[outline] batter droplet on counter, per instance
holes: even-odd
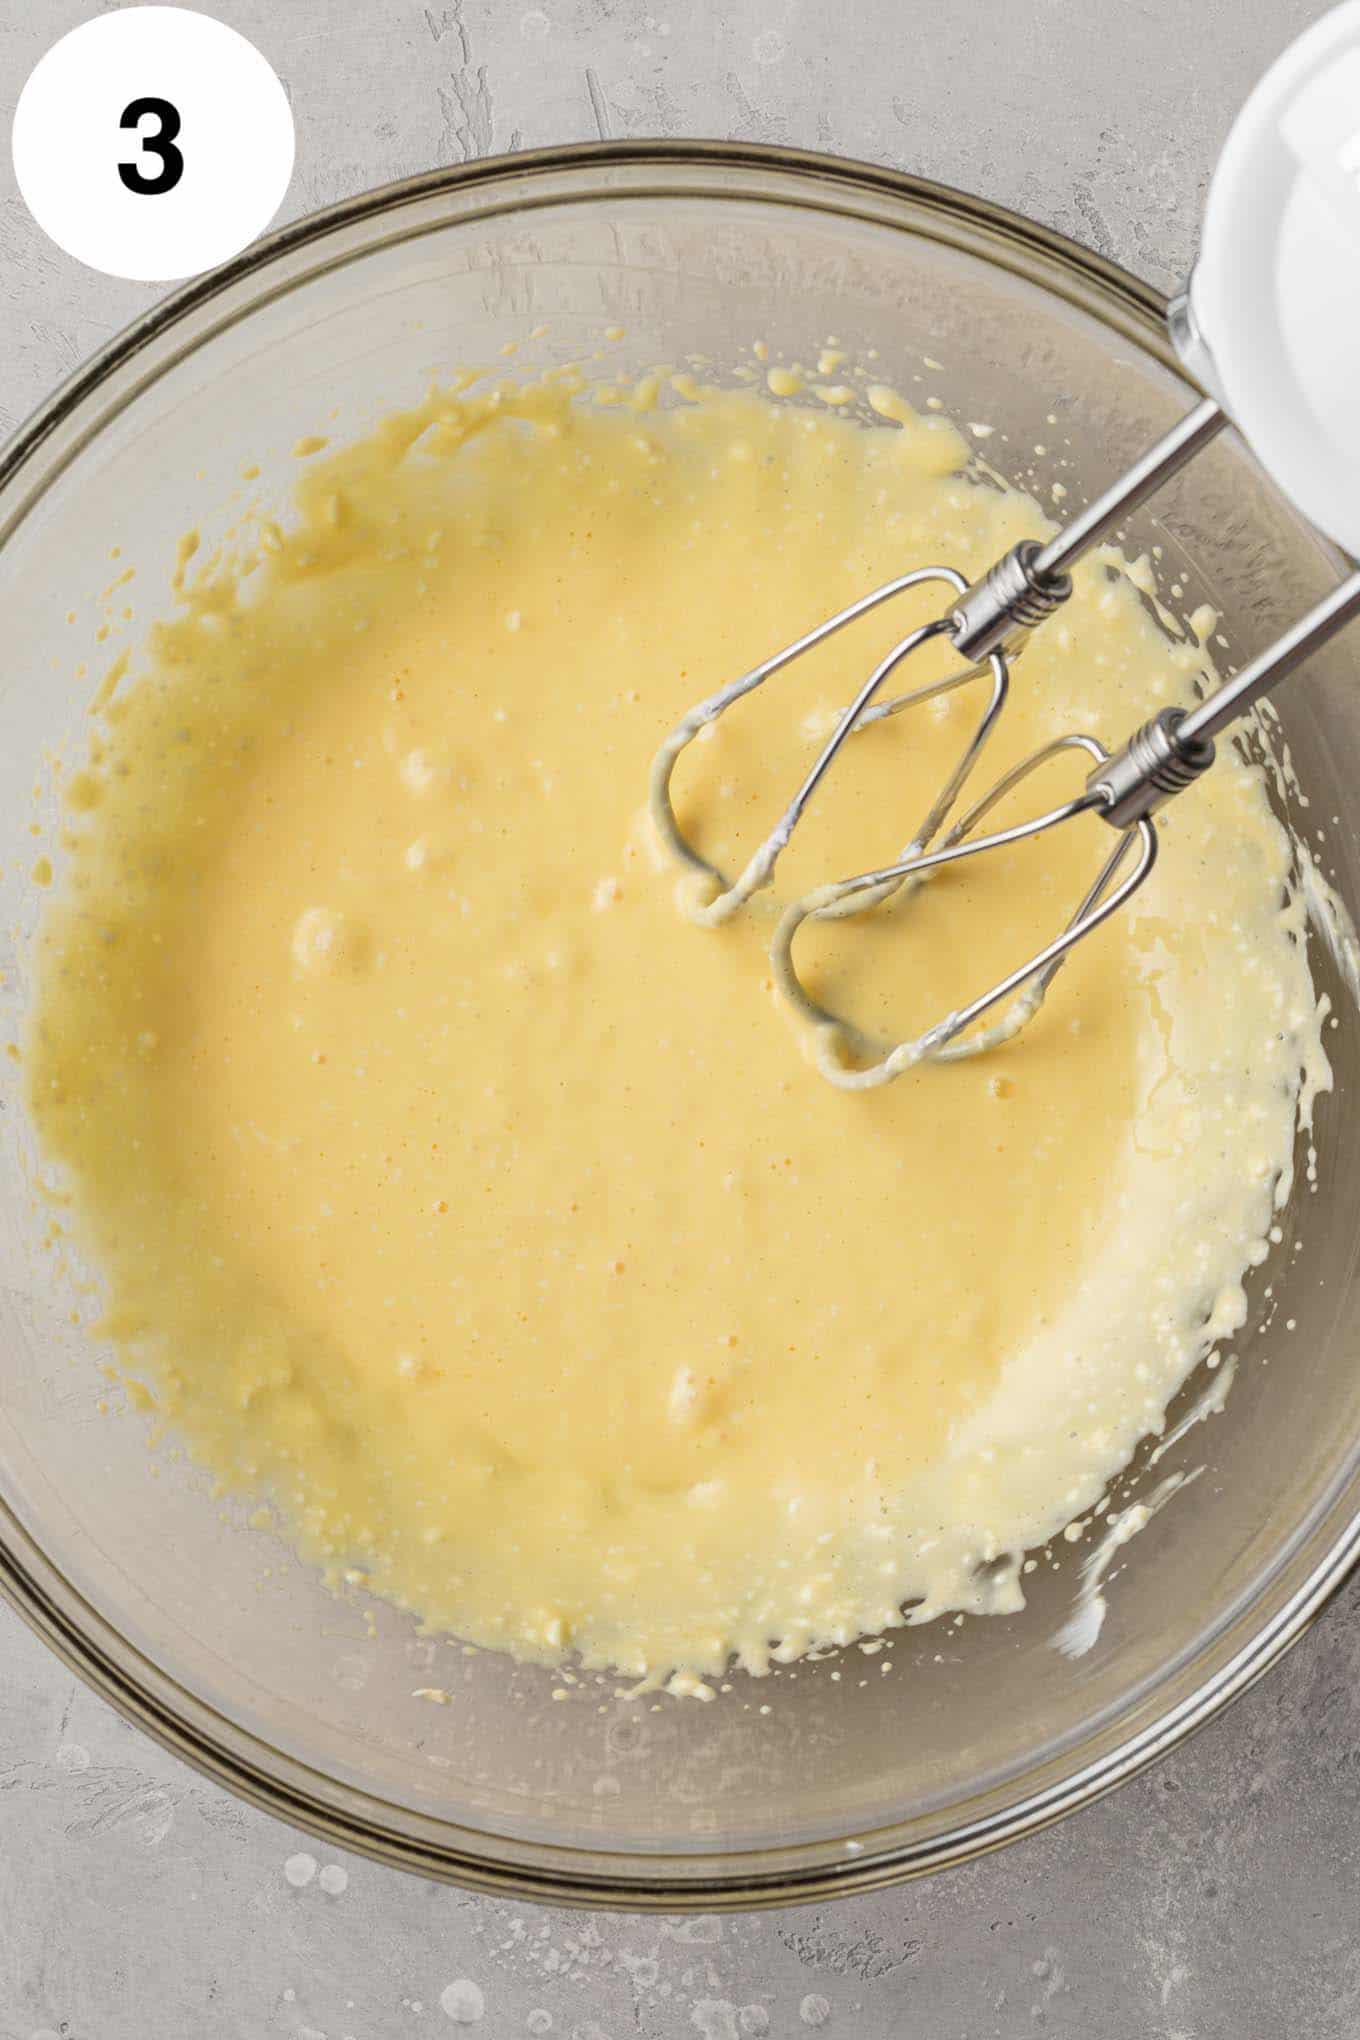
[[[441,1993],[439,2002],[442,2010],[455,2024],[469,2025],[481,2022],[485,2009],[485,1998],[481,1987],[470,1979],[462,1978],[450,1983]]]

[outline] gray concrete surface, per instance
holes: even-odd
[[[471,2021],[491,2040],[527,2032],[577,2040],[723,2040],[817,2029],[859,2040],[1014,2040],[1037,2033],[1110,2040],[1351,2040],[1360,2030],[1360,1596],[1350,1591],[1281,1668],[1218,1723],[1139,1783],[1045,1836],[950,1876],[873,1899],[723,1922],[590,1917],[473,1899],[331,1852],[215,1791],[138,1736],[71,1680],[14,1619],[0,1612],[0,2040],[403,2040]],[[594,135],[703,134],[786,141],[882,160],[1000,197],[1169,284],[1187,265],[1204,179],[1237,100],[1277,47],[1323,9],[1318,0],[990,0],[722,0],[433,0],[214,0],[213,11],[256,39],[290,86],[300,146],[290,212],[453,158]],[[0,424],[7,428],[150,296],[83,271],[42,239],[14,190],[6,153],[0,176]],[[98,10],[77,0],[0,0],[0,99],[8,116],[27,70],[57,34]]]

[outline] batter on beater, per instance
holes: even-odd
[[[766,941],[781,900],[898,849],[977,714],[964,696],[857,738],[781,865],[778,890],[716,932],[684,920],[645,823],[648,760],[685,705],[916,556],[980,567],[1039,520],[1025,497],[962,479],[960,438],[896,403],[877,424],[748,392],[643,389],[606,405],[566,378],[441,396],[306,466],[291,527],[203,566],[102,713],[39,950],[40,1000],[26,1052],[32,1113],[107,1287],[106,1334],[196,1454],[232,1484],[271,1499],[308,1558],[358,1569],[374,1590],[470,1642],[688,1682],[946,1612],[1018,1609],[1023,1554],[1095,1504],[1201,1354],[1236,1327],[1289,1177],[1303,1060],[1318,1053],[1316,1003],[1288,897],[1291,856],[1258,774],[1232,755],[1176,808],[1156,876],[1121,923],[1072,958],[1060,1005],[994,1058],[911,1072],[885,1092],[846,1095],[813,1074],[769,982]],[[1081,831],[893,911],[819,931],[809,973],[837,1004],[886,1029],[945,1010],[991,955],[1020,953],[1091,876]],[[687,829],[719,865],[738,867],[870,663],[931,599],[839,637],[687,755],[674,794]],[[1116,732],[1193,677],[1107,558],[1083,569],[1072,602],[1019,668],[995,763],[1074,723]],[[965,887],[969,955],[954,936]]]

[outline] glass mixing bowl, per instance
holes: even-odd
[[[1360,1337],[1356,1337],[1360,1122],[1345,1110],[1360,1041],[1353,1001],[1319,945],[1318,971],[1334,1002],[1337,1088],[1318,1108],[1316,1190],[1301,1189],[1280,1249],[1260,1276],[1226,1413],[1189,1431],[1138,1484],[1205,1467],[1123,1554],[1098,1640],[1075,1661],[1053,1645],[1071,1609],[1083,1546],[1031,1574],[1024,1615],[905,1631],[877,1657],[851,1649],[755,1684],[740,1676],[712,1703],[625,1700],[588,1681],[556,1701],[552,1675],[418,1636],[408,1618],[332,1594],[168,1448],[148,1456],[144,1417],[103,1415],[102,1354],[70,1325],[70,1296],[46,1251],[17,1072],[0,1093],[0,1585],[65,1660],[126,1715],[225,1786],[339,1844],[470,1886],[600,1904],[737,1907],[864,1888],[968,1857],[1090,1800],[1165,1751],[1269,1665],[1326,1601],[1360,1546]],[[281,232],[153,311],[56,395],[0,462],[0,599],[7,639],[0,695],[0,1040],[20,1033],[31,986],[25,948],[41,907],[29,826],[42,758],[74,741],[112,646],[167,607],[175,541],[192,520],[210,537],[229,522],[245,459],[283,503],[300,433],[351,432],[446,372],[547,326],[520,358],[540,363],[590,354],[617,324],[609,360],[643,365],[699,353],[726,372],[762,337],[807,360],[830,333],[901,386],[996,427],[988,457],[1063,482],[1076,506],[1192,397],[1169,352],[1157,294],[1075,245],[991,206],[878,169],[743,147],[652,144],[571,149],[439,172],[341,205]],[[1162,545],[1163,582],[1220,610],[1233,656],[1253,651],[1334,579],[1338,565],[1231,440],[1219,444],[1130,528],[1129,546]],[[1353,633],[1292,686],[1281,706],[1294,766],[1343,898],[1360,900],[1360,712]],[[114,638],[98,644],[96,592],[132,564],[138,577],[113,598]]]

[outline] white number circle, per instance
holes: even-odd
[[[96,270],[129,279],[160,282],[186,278],[229,259],[265,228],[284,198],[293,171],[294,137],[291,109],[281,83],[261,53],[239,33],[208,16],[177,7],[135,6],[97,17],[64,36],[37,64],[22,91],[14,117],[12,143],[16,182],[37,223],[63,250]]]

